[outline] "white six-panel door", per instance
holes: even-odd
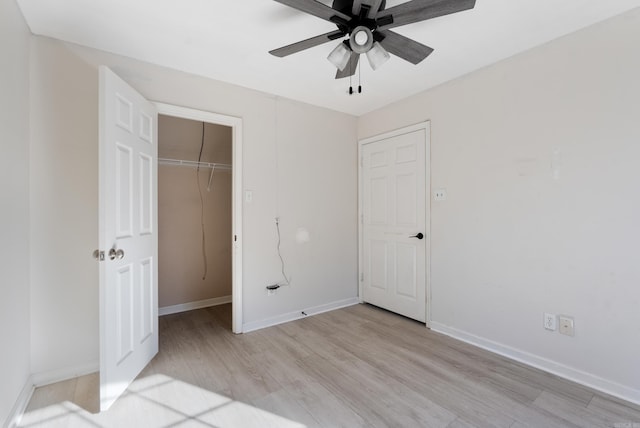
[[[106,67],[100,67],[99,212],[99,248],[104,251],[104,260],[100,262],[100,394],[101,410],[107,410],[158,351],[157,276],[157,114],[154,106],[146,100]]]
[[[428,202],[427,145],[428,123],[421,126],[365,140],[361,146],[361,266],[362,300],[422,322],[426,321],[427,244],[428,238],[427,206]]]

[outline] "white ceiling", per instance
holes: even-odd
[[[640,6],[640,0],[478,0],[473,10],[401,27],[395,31],[436,49],[433,54],[416,67],[395,56],[374,73],[365,59],[361,72],[363,94],[348,96],[349,79],[334,80],[335,69],[325,58],[338,42],[334,41],[285,58],[273,57],[267,51],[307,38],[334,30],[335,25],[269,0],[18,0],[32,33],[59,39],[160,65],[356,115],[363,114],[582,28]],[[405,1],[387,0],[387,8]]]

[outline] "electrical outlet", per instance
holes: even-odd
[[[446,189],[438,189],[434,190],[434,200],[437,201],[443,201],[447,199],[447,194]]]
[[[556,314],[544,313],[543,325],[545,329],[552,331],[556,331]]]
[[[559,319],[560,322],[559,331],[562,334],[570,336],[574,336],[574,319],[570,317],[566,316],[560,316]]]

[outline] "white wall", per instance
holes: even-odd
[[[38,183],[32,192],[34,207],[33,239],[34,311],[45,311],[34,316],[33,341],[33,361],[39,372],[63,369],[70,362],[77,365],[89,363],[97,356],[97,270],[90,257],[97,240],[97,104],[95,97],[98,79],[97,64],[106,64],[151,100],[243,118],[243,178],[245,188],[253,190],[253,202],[244,206],[243,252],[244,323],[259,323],[287,313],[354,298],[357,294],[357,241],[356,118],[342,114],[227,84],[44,38],[33,37],[34,79],[40,86],[31,100],[39,116],[33,147],[47,152],[32,154],[32,181]],[[267,298],[265,286],[281,280],[274,219],[277,214],[281,217],[283,255],[287,263],[288,274],[293,278],[292,286],[280,290],[277,296]],[[311,242],[298,244],[294,236],[299,226],[309,229]],[[80,130],[74,130],[73,117],[80,115]],[[72,275],[74,262],[80,265],[81,275]],[[67,253],[60,256],[57,244],[63,244]],[[62,258],[55,261],[50,258],[53,253]],[[56,111],[52,111],[52,100],[56,100]]]
[[[637,42],[640,38],[640,10],[635,10],[367,115],[359,119],[360,138],[430,119],[432,131],[432,188],[446,188],[449,200],[432,203],[432,318],[434,327],[640,402],[640,264],[638,247],[640,238],[640,58]],[[543,311],[575,317],[575,338],[544,330],[542,326]]]
[[[36,382],[44,382],[58,377],[50,371],[58,371],[60,376],[68,376],[97,369],[98,353],[98,263],[91,257],[98,244],[97,216],[98,187],[98,83],[96,70],[79,59],[62,45],[49,40],[32,37],[31,56],[31,149],[30,157],[31,199],[31,258],[32,370],[36,375]]]
[[[0,357],[0,425],[4,425],[28,380],[30,374],[29,357],[30,353],[29,342],[29,185],[29,112],[28,108],[29,94],[29,33],[22,16],[14,1],[1,1],[0,6],[0,109],[0,340],[2,347]]]
[[[270,262],[269,279],[271,283],[283,281],[280,262],[275,259],[276,232],[274,215],[279,216],[282,239],[281,251],[285,261],[286,273],[292,282],[291,287],[281,289],[282,302],[276,302],[279,313],[295,309],[294,302],[300,309],[357,296],[357,144],[355,120],[350,116],[280,99],[276,101],[277,117],[277,164],[263,165],[262,174],[277,179],[277,188],[261,196],[260,203],[275,204],[274,211],[260,217],[261,239],[265,241],[265,253],[275,256]],[[252,299],[253,319],[271,317],[274,311],[258,299]],[[265,151],[274,151],[273,137],[266,135],[263,141]],[[260,179],[260,173],[254,174],[244,187],[254,188]],[[309,241],[305,243],[295,238],[299,231],[309,233]],[[263,283],[256,277],[256,292]],[[258,205],[247,207],[251,211],[259,211]]]

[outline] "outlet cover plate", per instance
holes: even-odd
[[[543,325],[545,329],[552,331],[555,331],[557,327],[556,322],[556,314],[544,313]]]
[[[445,201],[447,198],[447,194],[446,189],[442,188],[438,188],[440,189],[435,189],[433,193],[434,193],[434,200],[437,201]]]
[[[562,316],[562,314],[559,318],[560,325],[559,326],[559,332],[562,334],[570,336],[574,336],[574,319],[568,316]]]

